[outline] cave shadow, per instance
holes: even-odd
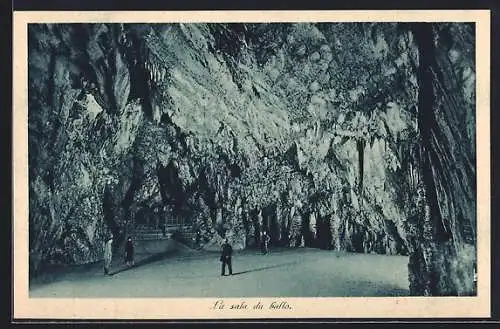
[[[386,288],[388,289],[386,290],[378,290],[370,296],[366,296],[369,297],[409,297],[410,295],[409,289],[395,288],[390,286]]]
[[[235,272],[232,274],[233,276],[238,275],[255,272],[262,271],[270,269],[283,267],[291,265],[297,264],[297,262],[289,262],[287,263],[279,264],[262,267],[243,271]]]
[[[117,274],[143,266],[157,262],[162,260],[168,256],[172,254],[174,254],[174,252],[161,252],[163,253],[154,254],[143,258],[137,261],[132,265],[128,266],[126,265],[122,265],[122,267],[114,271],[111,271],[109,275],[113,276]]]

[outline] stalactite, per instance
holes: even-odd
[[[276,205],[276,220],[278,232],[277,231],[278,241],[282,241],[282,226],[283,226],[281,214],[281,202],[278,201]]]
[[[362,190],[363,188],[364,165],[364,152],[366,141],[363,139],[359,139],[356,141],[357,145],[358,154],[359,166],[359,189]]]
[[[261,231],[263,227],[263,220],[262,209],[258,209],[258,217],[257,215],[259,228]]]

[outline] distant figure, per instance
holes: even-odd
[[[221,263],[222,261],[221,275],[223,276],[225,275],[225,271],[226,263],[229,271],[229,275],[232,275],[232,254],[233,250],[231,245],[229,243],[227,238],[226,238],[223,245],[222,246],[222,252],[220,258]]]
[[[268,252],[268,246],[270,239],[270,238],[266,231],[264,231],[262,235],[262,239],[261,243],[262,249],[261,247],[262,254],[267,254]]]
[[[129,266],[133,266],[134,264],[134,247],[133,243],[132,238],[130,235],[127,239],[125,246],[125,257],[126,265]]]
[[[201,233],[199,229],[196,230],[195,243],[198,245],[200,243],[201,239]]]
[[[109,275],[109,270],[111,265],[112,257],[112,251],[113,235],[110,235],[105,243],[104,250],[104,275]]]
[[[474,264],[473,269],[473,280],[476,290],[477,288],[477,282],[478,278],[477,273],[477,266],[478,265]]]

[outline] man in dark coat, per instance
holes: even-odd
[[[229,243],[227,238],[226,238],[223,245],[222,246],[222,252],[220,258],[221,263],[222,261],[221,275],[223,276],[225,275],[225,271],[226,263],[229,271],[229,275],[232,275],[232,254],[233,250],[231,245]]]

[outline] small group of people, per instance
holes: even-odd
[[[104,246],[104,275],[110,275],[110,269],[113,256],[113,236],[114,235],[110,234]],[[125,262],[128,267],[135,265],[134,258],[134,247],[132,237],[129,235],[125,244],[124,251]]]
[[[226,266],[228,269],[229,275],[233,275],[232,266],[232,259],[233,249],[229,242],[229,241],[226,237],[222,246],[222,251],[220,257],[220,261],[222,262],[221,269],[221,276],[225,276]],[[113,236],[114,235],[110,234],[107,239],[104,246],[104,275],[110,275],[110,269],[113,256]],[[134,265],[134,245],[131,236],[128,236],[125,245],[124,250],[125,264],[130,267]],[[270,238],[266,231],[263,231],[261,241],[261,254],[268,254],[268,247]]]

